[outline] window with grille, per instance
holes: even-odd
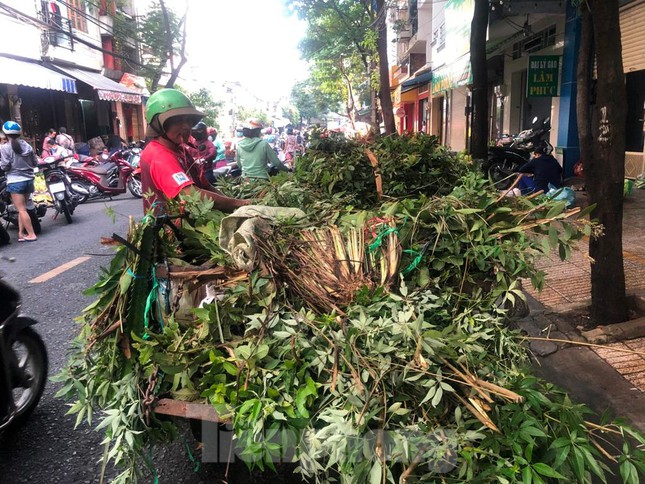
[[[84,4],[83,0],[68,0],[68,16],[73,28],[78,31],[87,32],[87,15]]]
[[[555,45],[556,30],[556,26],[553,25],[541,31],[527,37],[513,45],[513,59],[517,59],[521,57],[525,54],[529,54],[543,49],[549,46]]]

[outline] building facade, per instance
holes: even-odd
[[[104,48],[105,22],[101,21],[101,5],[78,0],[45,1],[35,0],[7,0],[0,5],[0,26],[6,39],[17,39],[5,42],[0,47],[0,120],[13,119],[21,123],[26,136],[40,152],[44,133],[50,128],[66,127],[77,143],[100,135],[136,139],[143,136],[142,92],[105,76],[106,59],[113,50]]]
[[[576,71],[580,32],[580,21],[572,1],[544,0],[538,2],[518,0],[492,0],[487,41],[489,103],[490,109],[490,140],[494,141],[506,133],[513,134],[531,127],[535,118],[539,122],[548,118],[551,126],[550,141],[556,148],[556,155],[565,168],[565,176],[570,175],[573,166],[579,159],[576,110]],[[399,121],[399,131],[424,131],[438,136],[442,143],[457,151],[469,148],[471,103],[470,30],[475,0],[448,0],[441,2],[401,1],[390,19],[391,31],[399,47],[392,68],[392,95]],[[645,18],[645,0],[623,0],[620,12],[624,67],[628,100],[626,170],[627,177],[645,172],[645,155],[643,141],[645,102],[645,36],[641,27]],[[423,36],[426,47],[425,62],[422,69],[414,65],[413,54],[422,52],[418,46]],[[420,33],[412,34],[414,16],[420,24],[430,18],[430,25]],[[430,78],[428,103],[423,102],[427,79]]]

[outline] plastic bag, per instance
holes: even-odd
[[[572,208],[575,204],[575,192],[572,188],[568,187],[557,188],[549,183],[548,187],[549,189],[546,194],[546,196],[553,200],[560,201],[566,201],[566,208]]]

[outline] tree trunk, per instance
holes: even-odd
[[[590,12],[587,4],[583,3],[580,8],[581,10],[581,30],[580,45],[577,69],[577,97],[576,101],[578,134],[580,147],[580,159],[583,164],[583,172],[590,170],[593,162],[593,141],[591,119],[591,107],[590,88],[592,79],[593,57],[593,26]]]
[[[376,0],[377,10],[377,27],[378,31],[377,42],[377,49],[379,57],[379,97],[382,115],[384,123],[385,133],[387,135],[395,133],[396,129],[390,90],[389,71],[387,49],[387,33],[386,22],[387,6],[385,0]]]
[[[173,36],[170,26],[167,12],[164,5],[163,7],[162,6],[163,11],[165,23],[167,27],[167,40],[170,46],[169,57],[170,55],[171,74],[169,79],[166,84],[165,88],[173,88],[181,70],[188,60],[185,53],[186,45],[187,33],[186,31],[187,21],[188,5],[180,22],[180,27],[182,32],[181,37],[180,52],[179,50],[180,62],[176,67],[174,61]],[[163,5],[163,1],[160,0],[160,4]]]
[[[488,0],[475,0],[474,14],[471,24],[470,51],[471,69],[473,82],[472,87],[472,119],[471,142],[471,153],[473,158],[483,160],[487,158],[488,148],[488,115],[489,111],[486,46],[486,37],[489,15],[489,9]]]
[[[604,235],[589,242],[589,254],[595,262],[591,266],[592,299],[591,318],[598,324],[616,323],[627,319],[622,243],[623,197],[625,152],[626,92],[623,68],[619,18],[619,0],[588,0],[595,39],[603,39],[596,43],[597,81],[597,93],[596,104],[598,124],[593,130],[593,154],[585,170],[585,178],[590,203],[597,204],[592,216],[604,226]]]

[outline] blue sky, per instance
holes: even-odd
[[[181,14],[188,3],[188,29],[187,52],[190,59],[181,72],[179,83],[187,88],[205,87],[217,92],[224,81],[239,82],[258,97],[270,100],[289,94],[295,81],[306,77],[307,70],[306,65],[300,58],[298,43],[305,31],[304,23],[295,18],[285,18],[282,0],[167,0],[167,4]]]

